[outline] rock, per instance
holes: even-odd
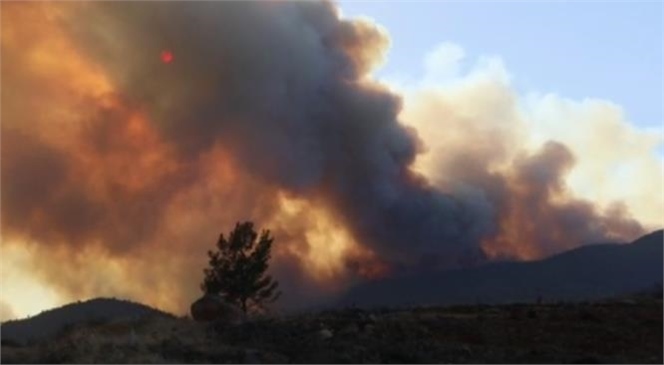
[[[323,328],[319,333],[320,338],[324,340],[325,340],[329,339],[333,337],[333,335],[332,331],[326,328]]]
[[[137,346],[138,344],[138,339],[135,331],[132,327],[129,336],[129,345],[132,346]]]
[[[229,303],[223,300],[221,296],[209,294],[206,294],[191,305],[191,314],[193,319],[197,321],[221,321],[227,323],[236,324],[242,322],[243,315],[240,309]]]
[[[339,335],[347,336],[351,336],[356,334],[359,332],[359,328],[356,324],[352,323],[344,327],[339,331]]]

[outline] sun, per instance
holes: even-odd
[[[172,51],[168,50],[163,50],[160,55],[161,61],[166,64],[167,64],[171,63],[174,59],[174,55],[173,55]]]
[[[63,298],[51,287],[36,275],[32,273],[31,250],[24,246],[2,242],[2,255],[0,259],[0,301],[10,308],[11,318],[0,318],[2,320],[23,318],[37,314],[44,310],[56,307],[64,303]]]

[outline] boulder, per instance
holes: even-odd
[[[204,296],[194,302],[191,306],[191,314],[193,319],[197,321],[221,321],[229,323],[238,323],[242,321],[243,315],[242,311],[235,306],[227,302],[220,295],[206,294]]]
[[[324,328],[319,331],[319,337],[324,340],[327,340],[333,337],[333,332],[330,330],[326,328]]]

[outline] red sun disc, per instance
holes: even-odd
[[[174,57],[172,52],[168,50],[165,50],[161,52],[161,61],[166,64],[170,63],[173,61]]]

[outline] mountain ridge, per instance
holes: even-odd
[[[347,291],[338,304],[364,307],[373,306],[448,305],[476,303],[494,304],[551,300],[567,301],[600,299],[640,291],[662,282],[663,252],[664,231],[660,230],[645,235],[630,243],[605,243],[586,245],[542,260],[526,262],[501,262],[488,264],[474,268],[431,272],[391,278],[360,284]]]

